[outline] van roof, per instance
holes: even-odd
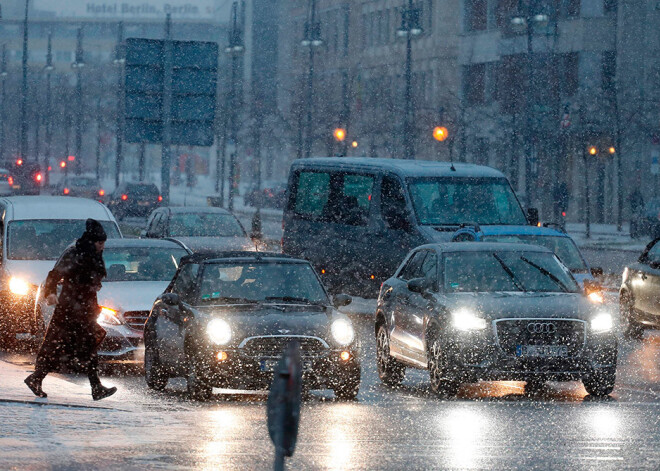
[[[434,177],[438,176],[459,177],[479,177],[506,178],[503,174],[497,170],[490,167],[466,163],[453,163],[455,170],[451,170],[452,165],[448,162],[429,161],[360,157],[317,157],[295,160],[292,164],[292,169],[316,167],[325,168],[353,170],[386,170],[404,177]]]
[[[55,196],[12,196],[0,200],[6,206],[7,216],[12,220],[66,219],[82,219],[93,218],[102,221],[114,221],[114,218],[108,209],[102,204],[97,201],[86,198]]]

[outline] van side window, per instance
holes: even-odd
[[[362,225],[366,225],[370,207],[371,198],[374,182],[374,176],[351,174],[334,174],[333,179],[332,186],[337,190],[332,192],[327,209],[327,216],[330,221],[340,224],[357,226]]]
[[[398,230],[405,229],[408,221],[405,198],[401,184],[397,179],[389,176],[384,176],[381,185],[381,212],[382,218],[386,225],[391,229]]]
[[[315,220],[321,218],[329,198],[330,190],[330,174],[325,172],[300,172],[297,176],[297,180],[294,211],[296,215],[301,217]]]

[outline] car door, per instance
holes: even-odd
[[[650,245],[640,259],[639,264],[639,269],[634,275],[631,283],[634,291],[633,295],[635,300],[635,308],[646,313],[660,316],[660,238],[652,245]]]
[[[392,289],[391,316],[392,323],[391,340],[391,348],[404,356],[410,358],[417,356],[413,353],[419,348],[415,346],[419,341],[415,338],[414,329],[410,328],[409,323],[413,316],[410,311],[415,309],[411,299],[413,293],[408,289],[407,282],[412,279],[422,277],[422,266],[429,250],[418,250],[408,260],[406,264],[397,277]]]
[[[185,329],[182,321],[183,315],[181,306],[169,306],[162,303],[161,312],[156,321],[156,328],[160,357],[167,368],[176,369],[185,366],[185,351],[184,347],[185,333]],[[182,267],[172,285],[172,292],[178,294],[183,304],[190,300],[190,294],[194,291],[194,287],[196,282],[199,269],[199,264],[190,263]]]
[[[424,335],[426,326],[426,319],[432,307],[428,294],[426,295],[408,290],[408,303],[407,307],[404,311],[404,317],[402,320],[405,326],[406,331],[410,333],[408,340],[408,344],[413,354],[417,354],[421,361],[425,361],[426,356]],[[426,254],[420,268],[421,272],[419,278],[423,278],[427,280],[429,287],[429,292],[436,292],[438,288],[438,257],[434,250],[425,250]]]

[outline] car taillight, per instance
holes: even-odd
[[[13,185],[14,184],[14,180],[12,176],[10,176],[9,175],[8,180],[9,185]]]
[[[63,190],[63,194],[66,195],[68,195],[70,191],[68,188],[64,188]]]
[[[158,202],[162,202],[163,198],[160,194],[158,197]]]
[[[41,173],[37,173],[34,177],[35,181],[40,183],[42,181],[43,177]]]
[[[121,200],[126,201],[128,198],[129,197],[125,194],[122,194],[121,196]]]
[[[100,189],[98,193],[100,195],[98,196],[103,196],[105,195],[105,191],[102,189]]]

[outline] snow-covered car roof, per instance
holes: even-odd
[[[7,197],[0,200],[5,205],[7,213],[6,217],[12,220],[42,220],[47,219],[59,220],[84,219],[91,218],[103,221],[115,221],[114,217],[105,205],[93,199],[72,197],[54,196],[42,196],[19,196]]]
[[[171,213],[213,213],[231,215],[232,213],[225,209],[217,207],[209,206],[170,206],[166,207],[160,207],[167,210]]]
[[[465,178],[469,177],[476,178],[481,177],[506,178],[501,172],[490,167],[464,163],[454,163],[452,168],[452,163],[445,162],[395,159],[352,157],[318,157],[295,160],[292,164],[292,170],[301,168],[320,167],[368,170],[387,170],[405,177],[436,177],[441,176]]]
[[[469,242],[453,243],[437,243],[424,245],[417,248],[431,248],[445,253],[454,252],[514,252],[542,252],[553,253],[552,251],[544,247],[529,244],[511,243],[485,242]]]

